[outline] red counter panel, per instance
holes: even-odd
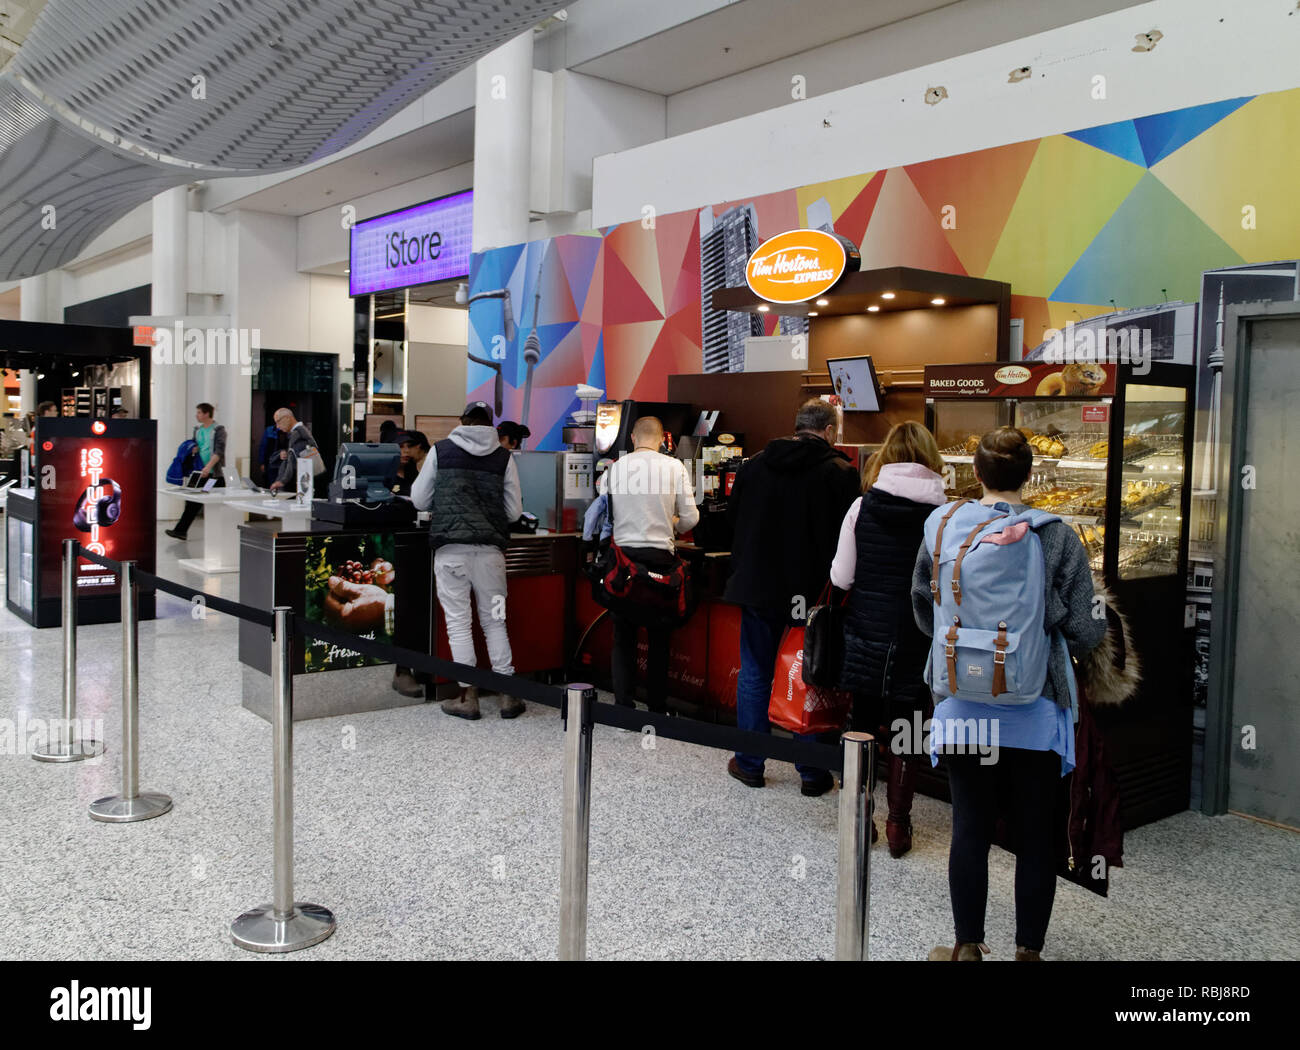
[[[566,664],[565,639],[566,578],[559,574],[508,577],[506,619],[515,671],[525,673],[558,670]],[[450,661],[451,654],[441,607],[435,601],[436,635],[436,656]],[[474,627],[475,648],[479,667],[486,669],[490,666],[476,608]]]

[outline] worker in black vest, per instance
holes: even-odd
[[[512,453],[501,447],[488,405],[480,401],[467,404],[459,425],[448,438],[435,443],[410,491],[415,507],[431,511],[430,544],[434,551],[434,571],[438,598],[444,614],[453,662],[473,666],[476,662],[472,630],[471,593],[476,603],[493,671],[504,676],[513,674],[512,654],[505,622],[507,580],[504,553],[509,541],[509,524],[522,515],[521,487]],[[445,699],[441,707],[446,714],[474,720],[480,717],[478,688],[462,682],[459,697]],[[504,693],[501,697],[501,718],[514,718],[524,710],[524,701]]]

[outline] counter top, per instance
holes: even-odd
[[[375,532],[377,527],[370,525],[345,526],[313,519],[306,523],[306,527],[296,531],[294,535],[312,534],[335,534],[341,532]],[[540,530],[536,533],[511,533],[510,546],[566,539],[582,538],[579,532],[552,532]],[[237,528],[252,534],[275,535],[285,531],[278,521],[254,521],[240,524]],[[386,527],[378,531],[390,531],[396,533],[427,532],[428,525],[417,522],[398,528]],[[257,513],[256,507],[247,508]]]

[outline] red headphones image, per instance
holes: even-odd
[[[73,524],[79,531],[88,532],[92,531],[92,522],[102,527],[114,525],[119,519],[121,512],[122,491],[118,483],[111,479],[105,477],[99,484],[103,494],[96,500],[89,499],[93,488],[89,485],[79,497],[73,517]]]

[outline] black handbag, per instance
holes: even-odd
[[[802,677],[805,685],[827,688],[839,688],[844,658],[844,643],[846,620],[846,610],[843,601],[836,603],[828,601],[831,590],[829,582],[818,602],[807,615],[804,639],[804,656],[802,664]]]

